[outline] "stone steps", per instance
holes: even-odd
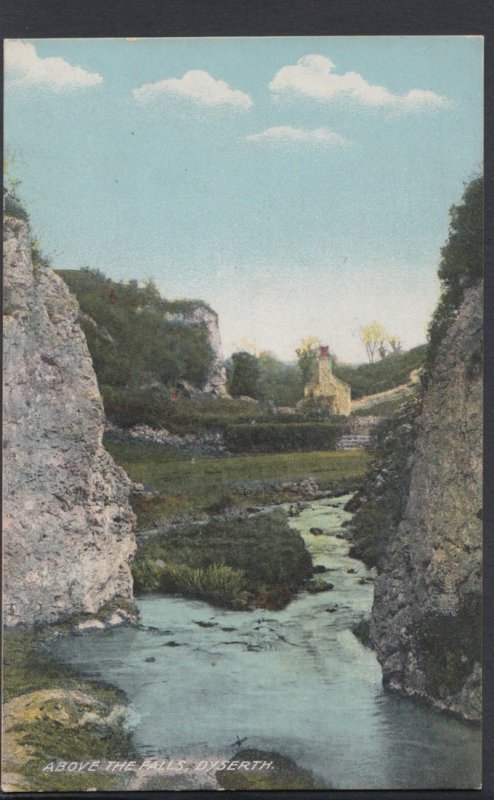
[[[337,445],[337,449],[365,449],[369,447],[370,443],[370,435],[367,433],[351,433],[347,434],[344,434],[340,439]]]

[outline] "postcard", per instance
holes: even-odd
[[[5,39],[4,274],[3,790],[8,793],[147,790],[474,789],[481,786],[482,418],[483,244],[483,37],[482,36],[352,36]]]

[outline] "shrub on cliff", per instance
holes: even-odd
[[[398,527],[407,500],[411,467],[410,458],[413,451],[416,429],[415,422],[421,407],[421,396],[406,406],[393,417],[375,429],[375,459],[368,473],[363,489],[349,504],[349,510],[358,510],[352,523],[353,539],[351,555],[363,559],[370,567],[378,564],[387,543]],[[466,289],[479,281],[482,277],[483,213],[483,177],[477,177],[466,186],[461,204],[450,208],[450,226],[448,239],[441,251],[441,259],[438,273],[442,283],[442,293],[429,327],[429,341],[425,358],[424,385],[428,382],[440,344],[449,327],[456,317]],[[470,367],[476,369],[481,358],[480,352]],[[387,359],[374,366],[386,363]]]
[[[441,258],[438,273],[441,283],[441,296],[429,326],[425,381],[427,382],[441,342],[451,324],[455,319],[466,289],[478,283],[483,274],[483,196],[484,186],[483,175],[474,179],[465,187],[461,204],[451,206],[450,213],[449,235],[445,245],[441,250]]]
[[[100,271],[87,269],[79,270],[62,270],[58,272],[75,295],[84,314],[82,323],[100,387],[124,387],[133,391],[135,399],[138,387],[155,383],[172,387],[179,379],[200,387],[206,382],[212,361],[212,353],[204,326],[187,324],[179,315],[197,307],[197,303],[182,301],[171,303],[162,298],[152,280],[141,288],[136,281],[116,282],[106,277]],[[146,409],[146,390],[142,394],[143,413]],[[179,316],[172,319],[166,317],[169,312]]]
[[[17,192],[20,182],[18,179],[10,179],[3,187],[3,200],[4,216],[11,216],[26,222],[29,222],[29,217],[27,212],[18,196]]]

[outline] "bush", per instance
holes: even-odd
[[[29,223],[29,217],[27,212],[18,197],[17,198],[16,190],[11,188],[7,189],[4,186],[4,214],[7,216],[11,216],[26,222]]]
[[[117,387],[103,384],[101,391],[106,417],[119,426],[126,429],[138,424],[145,424],[155,428],[165,427],[173,405],[169,398],[160,389],[148,389]]]
[[[138,560],[134,567],[134,587],[136,592],[145,591],[159,591],[172,594],[177,593],[186,596],[206,600],[213,604],[221,607],[238,608],[245,608],[248,604],[248,596],[246,592],[246,577],[244,572],[221,564],[213,564],[204,568],[193,568],[185,564],[179,564],[162,562],[158,564],[149,558]]]
[[[294,422],[290,420],[289,424],[281,422],[246,424],[231,424],[226,427],[224,433],[224,441],[226,448],[232,452],[241,453],[268,453],[298,451],[333,450],[342,434],[343,428],[342,423],[334,423]]]
[[[150,537],[140,546],[132,569],[136,591],[165,591],[198,597],[224,607],[242,607],[250,601],[271,607],[283,607],[307,577],[312,576],[312,564],[310,556],[299,533],[291,529],[283,511],[250,518],[232,520],[216,519],[203,526],[186,527]]]
[[[229,392],[233,397],[248,396],[256,399],[258,395],[258,386],[260,374],[258,359],[256,356],[244,351],[234,352],[231,358],[232,363],[231,376],[228,383]]]
[[[364,616],[360,616],[353,621],[351,629],[356,638],[366,647],[371,647],[370,626],[370,619]]]
[[[466,289],[479,282],[483,274],[483,198],[484,186],[483,177],[479,176],[471,181],[465,188],[461,205],[453,205],[450,209],[450,220],[448,240],[441,250],[441,259],[438,273],[441,283],[442,292],[428,329],[428,346],[425,364],[426,368],[424,383],[428,381],[441,343],[449,327],[455,319]]]

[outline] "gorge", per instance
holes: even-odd
[[[464,721],[480,721],[480,664],[479,653],[481,541],[481,375],[482,285],[467,288],[460,310],[444,338],[417,416],[410,425],[406,454],[407,476],[394,475],[401,489],[399,522],[391,527],[376,564],[366,564],[349,549],[358,501],[338,491],[336,477],[327,498],[310,496],[289,522],[321,569],[331,573],[329,588],[318,594],[297,583],[297,595],[284,606],[227,610],[198,599],[144,594],[138,599],[140,625],[130,620],[128,608],[133,599],[131,566],[136,552],[135,517],[130,503],[131,481],[102,445],[105,420],[99,387],[80,321],[79,307],[61,277],[34,257],[27,223],[7,216],[4,232],[5,274],[4,461],[9,480],[4,485],[5,622],[8,630],[44,627],[49,632],[42,648],[54,659],[75,669],[81,681],[109,681],[125,693],[102,705],[92,694],[81,695],[64,676],[55,694],[41,695],[31,687],[13,698],[10,716],[24,703],[39,710],[47,700],[71,709],[96,708],[103,727],[118,717],[122,759],[130,752],[123,719],[140,754],[171,747],[163,729],[159,697],[179,698],[185,674],[202,714],[191,742],[189,699],[172,700],[173,733],[189,758],[194,747],[205,757],[229,756],[217,731],[224,728],[217,711],[224,688],[236,699],[226,726],[232,742],[242,718],[250,745],[281,750],[329,788],[419,788],[470,787],[479,783],[480,733]],[[191,309],[171,312],[170,323],[205,332],[213,358],[203,388],[218,404],[225,401],[225,378],[215,313],[196,303]],[[362,512],[385,499],[390,475],[377,465],[359,499]],[[370,640],[378,659],[351,632],[361,616],[370,617]],[[463,719],[451,720],[409,701],[414,696]],[[111,625],[94,619],[107,606],[116,614]],[[177,474],[196,458],[186,452],[173,466]],[[39,787],[31,774],[27,784],[17,776],[9,786]],[[245,510],[260,526],[264,507]],[[418,748],[408,747],[410,734],[419,730]],[[144,501],[152,505],[153,495],[143,487]],[[417,772],[418,751],[428,751]],[[326,769],[328,746],[335,766]],[[363,718],[368,737],[358,738]],[[445,744],[434,750],[434,736]],[[391,470],[396,453],[391,441]]]

